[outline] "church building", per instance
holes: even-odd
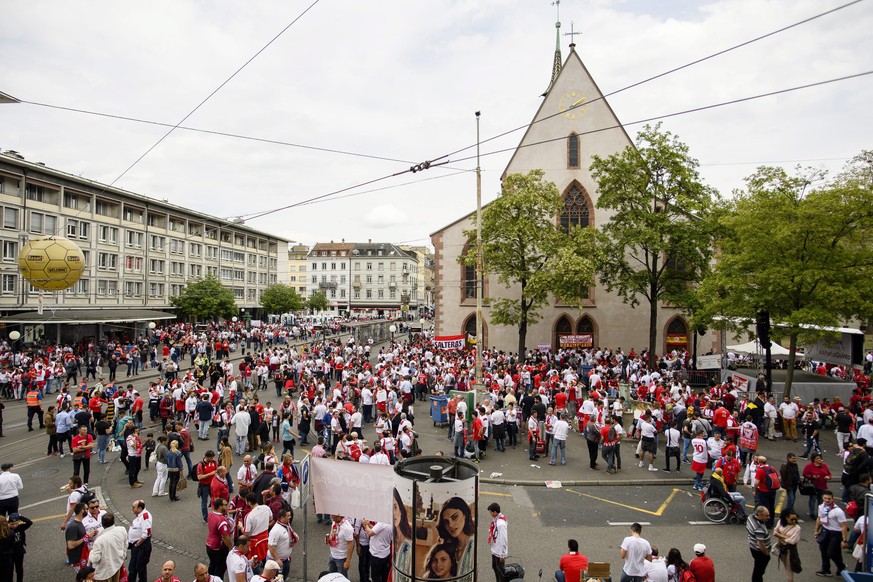
[[[590,227],[602,227],[612,214],[596,208],[599,190],[589,168],[595,155],[607,157],[634,145],[571,43],[568,58],[562,62],[560,47],[560,26],[558,22],[558,39],[550,84],[539,107],[502,176],[539,169],[544,171],[545,179],[554,183],[564,198],[564,211],[555,219],[566,225],[573,224]],[[635,309],[595,281],[581,309],[551,296],[548,304],[539,310],[541,320],[528,326],[527,349],[550,346],[553,351],[564,345],[571,347],[602,347],[643,350],[648,342],[648,305],[642,304]],[[476,334],[476,269],[457,262],[475,241],[463,233],[474,229],[475,211],[433,233],[431,237],[435,252],[435,326],[437,335]],[[491,324],[487,298],[519,298],[520,290],[516,284],[506,289],[493,274],[484,280],[483,330],[484,345],[513,352],[517,349],[518,332],[516,327]],[[674,350],[693,350],[693,333],[688,321],[679,310],[662,305],[659,311],[656,351],[659,355]],[[698,337],[698,353],[705,353],[715,347],[716,334]]]

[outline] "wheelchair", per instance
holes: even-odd
[[[706,518],[710,521],[716,523],[722,523],[729,522],[732,524],[742,524],[746,522],[746,515],[745,508],[737,501],[732,498],[727,499],[717,493],[712,486],[708,486],[701,494],[701,504]]]

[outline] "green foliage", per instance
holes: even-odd
[[[284,284],[277,283],[269,286],[265,289],[261,298],[260,303],[261,307],[269,314],[281,314],[300,310],[304,307],[304,303],[302,299],[294,288]]]
[[[636,146],[605,158],[595,157],[591,170],[599,189],[598,208],[610,212],[610,218],[602,228],[607,240],[602,246],[603,259],[598,266],[599,277],[608,290],[617,292],[626,303],[636,306],[645,301],[649,307],[649,351],[656,354],[658,304],[664,302],[689,311],[693,308],[693,286],[707,270],[712,254],[711,241],[717,225],[714,212],[718,201],[718,192],[700,182],[697,160],[690,156],[688,147],[669,132],[662,132],[659,126],[646,126],[637,137]]]
[[[524,351],[528,325],[539,321],[538,309],[545,304],[550,293],[558,292],[564,301],[581,302],[584,292],[593,280],[596,251],[593,242],[597,233],[592,229],[574,229],[565,234],[558,226],[557,218],[564,205],[555,184],[544,181],[542,170],[534,170],[526,174],[511,174],[505,178],[500,196],[484,208],[482,214],[482,252],[485,272],[495,274],[499,283],[509,287],[516,283],[520,288],[520,297],[491,299],[490,321],[495,324],[517,326],[519,330],[518,352]],[[468,265],[476,265],[476,247],[458,259]],[[464,234],[474,239],[476,230],[469,230]]]
[[[799,168],[792,176],[782,168],[762,167],[746,180],[747,185],[721,220],[724,232],[718,243],[719,262],[700,290],[708,316],[720,315],[743,322],[752,321],[757,310],[768,310],[776,328],[773,335],[788,336],[791,364],[798,341],[806,339],[803,325],[830,326],[843,325],[853,318],[869,318],[873,312],[873,176],[870,152],[864,152],[853,160],[835,180],[827,183],[821,170]],[[785,393],[790,393],[791,372],[794,366],[790,365]]]
[[[322,290],[317,290],[311,294],[309,298],[306,302],[306,307],[315,312],[328,310],[330,307],[330,303],[324,291]]]
[[[238,312],[232,290],[223,286],[213,275],[205,278],[188,284],[179,296],[169,298],[170,302],[186,318],[196,320],[210,320],[219,317],[228,317]]]

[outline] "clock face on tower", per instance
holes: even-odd
[[[588,110],[588,104],[586,99],[580,90],[574,89],[565,93],[559,100],[559,110],[567,119],[576,119],[582,116]]]

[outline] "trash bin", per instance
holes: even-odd
[[[432,419],[435,426],[448,424],[447,407],[448,397],[444,395],[438,395],[436,396],[430,396],[430,407]]]

